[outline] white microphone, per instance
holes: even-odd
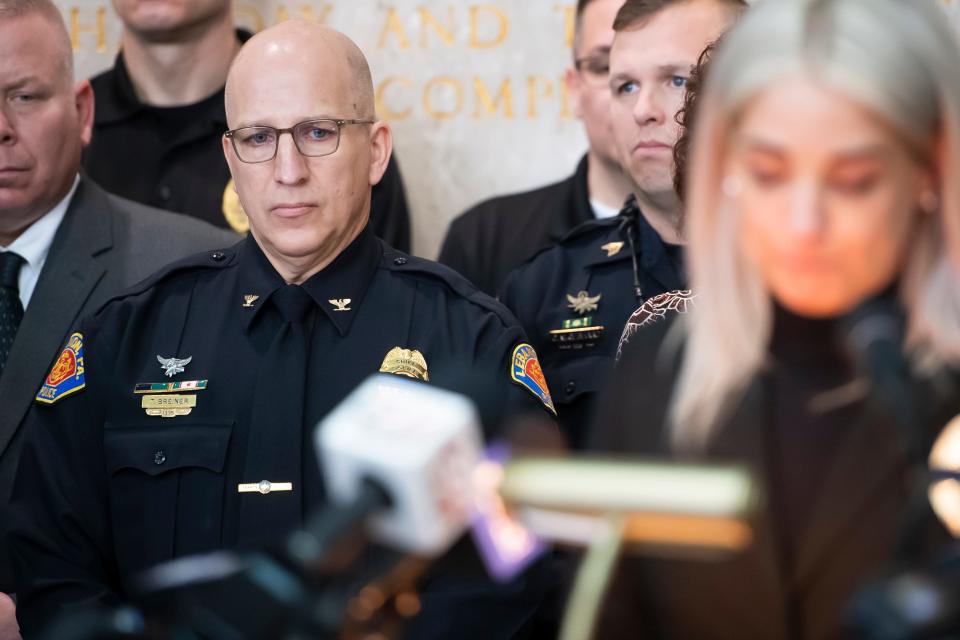
[[[482,440],[479,418],[471,402],[464,396],[395,375],[375,374],[361,384],[318,425],[315,440],[330,502],[347,505],[361,498],[365,486],[372,482],[389,496],[390,506],[370,516],[368,532],[372,540],[402,551],[430,557],[442,554],[459,538],[466,528],[473,499],[472,473],[481,460]]]

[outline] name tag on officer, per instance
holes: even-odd
[[[605,329],[603,325],[593,325],[591,316],[565,320],[561,329],[549,330],[550,339],[559,350],[580,349],[587,347],[593,347],[602,336]]]
[[[197,404],[197,397],[194,395],[158,395],[156,396],[145,396],[141,398],[141,408],[145,409],[148,416],[172,417],[188,415]]]

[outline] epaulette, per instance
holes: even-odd
[[[568,249],[571,245],[586,239],[588,244],[597,240],[594,235],[602,237],[618,230],[624,219],[620,216],[586,221],[575,227],[554,244],[543,247],[514,268],[515,272],[526,268],[546,254],[557,251]]]
[[[229,248],[207,251],[191,255],[173,262],[167,265],[146,278],[122,291],[104,302],[94,315],[98,314],[108,305],[116,301],[142,294],[161,282],[170,278],[190,271],[212,269],[220,269],[233,265],[237,258],[239,244]]]
[[[431,280],[444,285],[459,296],[495,314],[507,325],[516,324],[516,320],[504,306],[492,297],[481,291],[467,279],[454,270],[442,264],[429,260],[412,256],[395,249],[384,243],[384,251],[382,259],[382,266],[392,272],[406,274]]]

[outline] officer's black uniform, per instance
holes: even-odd
[[[443,243],[438,260],[458,271],[479,288],[491,295],[499,293],[505,279],[510,272],[539,251],[556,243],[579,224],[596,218],[590,204],[587,180],[588,162],[586,154],[579,163],[575,173],[562,181],[526,192],[492,198],[476,205],[453,220]]]
[[[543,411],[546,402],[511,377],[516,348],[525,341],[521,328],[503,307],[445,267],[397,252],[365,230],[334,262],[301,285],[314,301],[305,325],[310,336],[306,379],[277,373],[291,397],[304,396],[302,427],[282,438],[283,425],[269,423],[269,416],[285,415],[287,396],[255,397],[265,356],[282,323],[274,297],[287,287],[251,236],[232,248],[180,261],[107,305],[81,325],[85,386],[56,401],[34,407],[12,503],[35,523],[12,536],[24,633],[33,632],[63,604],[89,600],[111,604],[122,596],[122,580],[140,569],[179,556],[221,548],[250,547],[283,535],[299,525],[305,512],[323,501],[321,476],[310,439],[314,425],[367,376],[379,370],[387,353],[397,346],[422,353],[431,383],[444,384],[442,371],[452,366],[487,373],[507,409]],[[482,595],[476,611],[462,618],[459,637],[506,638],[532,607],[521,595],[515,604],[500,602],[497,616],[485,615]],[[195,395],[196,405],[189,414],[168,418],[146,415],[134,385],[169,381],[189,383],[180,393]],[[293,482],[293,491],[265,495],[237,492],[238,483]],[[157,357],[187,360],[182,371],[168,378]],[[294,506],[282,515],[263,516],[272,505]],[[441,612],[436,625],[458,624],[452,613]],[[250,424],[252,415],[268,416],[265,424]],[[264,459],[278,460],[274,469],[263,470]]]
[[[518,318],[539,355],[548,384],[554,393],[560,423],[575,448],[584,445],[583,432],[591,417],[595,396],[612,366],[624,324],[630,316],[647,298],[684,287],[681,246],[666,244],[645,219],[631,196],[618,217],[585,223],[571,232],[557,245],[542,252],[509,275],[501,299]]]
[[[223,155],[221,137],[228,128],[224,105],[224,89],[194,104],[177,107],[155,107],[142,103],[137,97],[121,53],[117,56],[115,66],[91,79],[96,101],[93,137],[83,156],[84,167],[88,174],[108,191],[147,205],[190,215],[241,233],[247,232],[247,223],[233,191],[229,170]],[[392,156],[381,182],[373,188],[370,223],[375,234],[402,251],[410,251],[410,217],[403,184],[397,163]],[[251,35],[238,30],[238,38],[244,42]]]

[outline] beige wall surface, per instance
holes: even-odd
[[[413,216],[414,253],[434,257],[450,220],[467,207],[489,196],[536,186],[569,175],[586,146],[582,128],[572,114],[562,77],[569,58],[575,0],[234,0],[237,24],[253,32],[293,16],[322,21],[352,36],[369,57],[376,84],[379,116],[392,124]],[[120,26],[108,0],[57,0],[72,36],[79,76],[91,75],[110,66],[118,48]],[[955,25],[960,23],[960,0],[939,0]]]

